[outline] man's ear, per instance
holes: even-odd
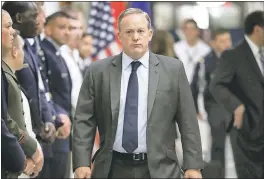
[[[22,17],[20,13],[17,13],[15,17],[16,18],[16,22],[20,24],[22,24]]]
[[[12,49],[11,54],[13,58],[16,58],[18,53],[17,48],[16,47],[12,47]]]

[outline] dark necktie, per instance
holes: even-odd
[[[129,153],[132,153],[138,146],[138,89],[138,82],[137,73],[136,73],[138,68],[141,64],[141,62],[137,61],[131,63],[132,69],[129,80],[127,90],[125,107],[124,118],[123,134],[122,143],[123,148]]]
[[[264,55],[262,50],[260,50],[260,54],[261,58],[260,59],[262,67],[262,70],[264,70]],[[263,74],[264,76],[264,71]]]

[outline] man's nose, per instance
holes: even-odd
[[[11,28],[11,35],[14,35],[15,34],[15,30],[12,26]]]
[[[134,41],[138,41],[139,40],[139,36],[137,32],[136,31],[133,35],[133,39]]]

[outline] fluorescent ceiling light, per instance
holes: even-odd
[[[227,2],[208,2],[202,1],[204,2],[196,2],[198,5],[206,7],[218,7],[223,5]]]

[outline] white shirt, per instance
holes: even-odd
[[[263,75],[264,75],[264,71],[263,67],[261,63],[261,53],[260,55],[259,50],[260,48],[247,36],[245,36],[245,38],[250,47],[253,54],[260,69]]]
[[[37,70],[38,76],[38,83],[39,89],[43,90],[44,92],[45,90],[45,89],[42,77],[41,76],[39,69]],[[33,45],[35,41],[34,42],[34,38],[27,38],[28,41],[31,46]],[[37,60],[36,62],[35,60],[34,63],[38,64]],[[47,100],[49,101],[48,98]],[[47,98],[47,95],[46,96]]]
[[[79,67],[82,71],[83,70],[87,67],[92,63],[92,59],[90,57],[83,59],[80,57],[78,61]]]
[[[199,62],[201,58],[205,57],[211,50],[209,46],[202,41],[200,40],[198,40],[195,46],[191,47],[188,44],[186,40],[182,40],[174,44],[174,50],[177,56],[183,63],[187,77],[187,78],[190,84],[193,78],[195,68],[197,63]]]
[[[78,50],[74,49],[75,50],[71,50],[68,45],[64,45],[60,48],[61,54],[62,56],[65,61],[69,71],[72,83],[71,98],[71,103],[74,111],[76,109],[78,98],[80,90],[82,84],[83,78],[82,74],[77,63],[80,57],[79,58],[79,54]]]
[[[137,70],[138,84],[139,91],[138,95],[138,148],[133,152],[136,153],[143,153],[147,152],[146,141],[147,114],[147,104],[149,73],[149,50],[145,55],[138,60],[142,63],[138,68]],[[126,97],[129,78],[132,70],[131,64],[134,60],[128,56],[123,52],[122,55],[122,70],[121,83],[120,100],[120,104],[118,122],[117,130],[115,140],[113,147],[113,150],[123,153],[127,153],[126,152],[122,146],[123,128],[124,120],[124,116]]]

